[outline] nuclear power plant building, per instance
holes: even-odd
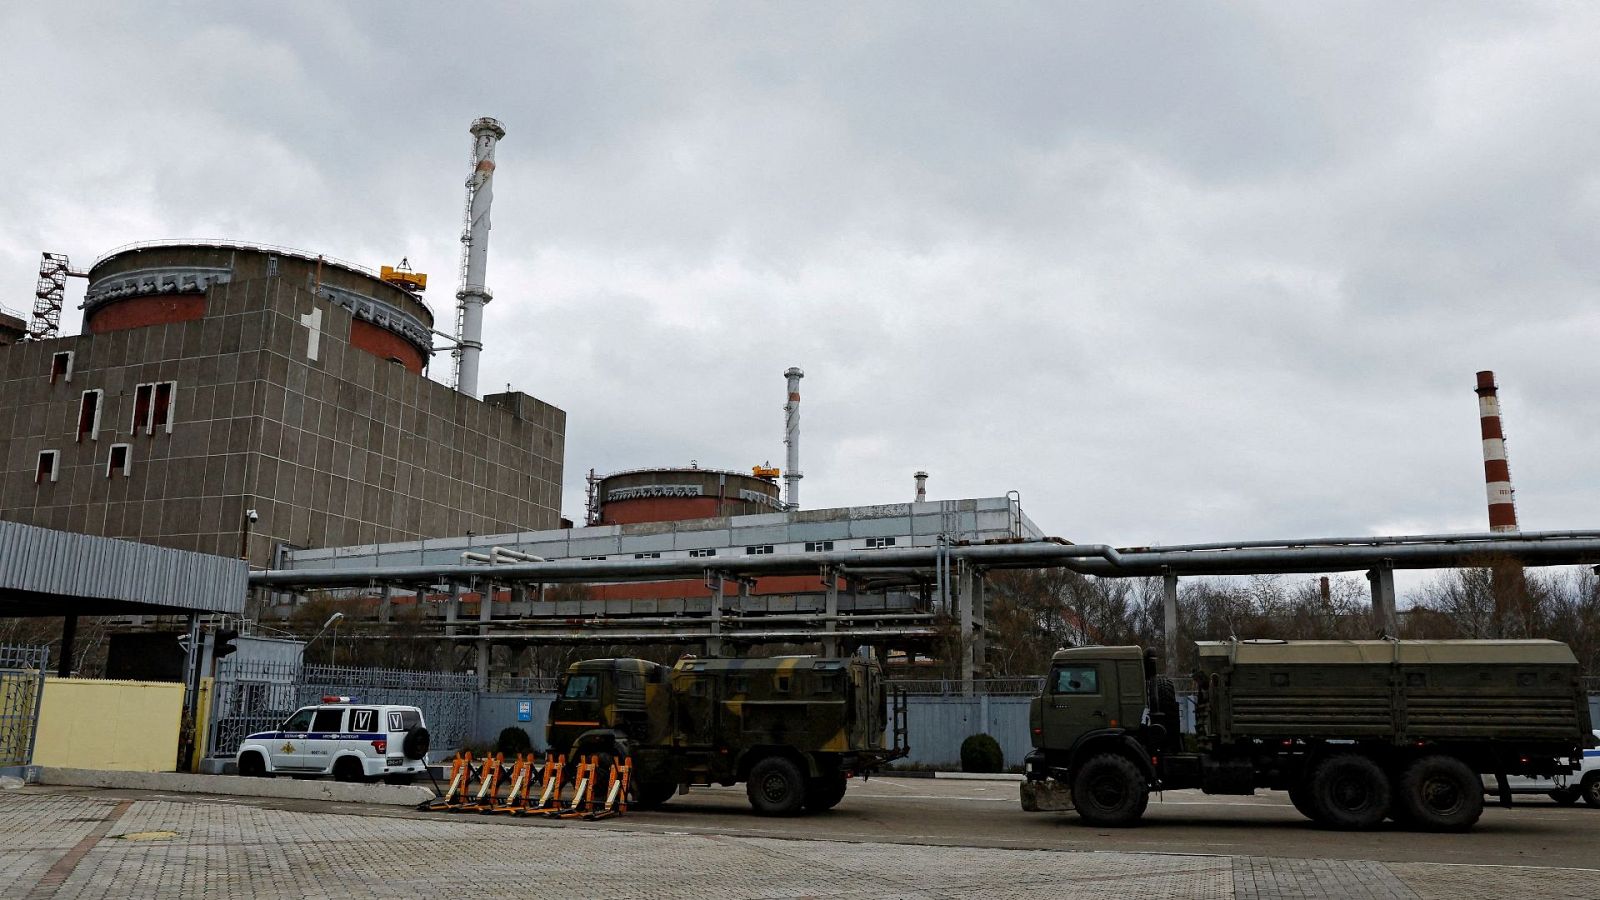
[[[230,556],[247,556],[253,565],[268,565],[278,548],[322,547],[557,528],[559,521],[566,413],[516,391],[477,398],[424,377],[436,325],[413,280],[298,251],[232,242],[174,242],[127,247],[103,257],[88,270],[82,334],[0,346],[0,519]]]

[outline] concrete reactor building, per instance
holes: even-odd
[[[427,276],[386,266],[379,272],[304,251],[229,241],[147,243],[115,250],[79,274],[58,254],[46,254],[29,339],[0,348],[0,519],[248,559],[267,566],[280,550],[556,528],[559,522],[566,413],[519,391],[474,397],[482,305],[490,295],[482,286],[493,141],[505,131],[480,119],[473,128],[477,161],[469,184],[461,287],[454,345],[456,388],[425,378],[437,333],[433,314],[421,296]],[[62,287],[68,275],[88,278],[81,335],[56,337]],[[471,385],[463,379],[463,356],[470,365]]]

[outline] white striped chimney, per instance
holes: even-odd
[[[483,344],[482,324],[483,308],[493,298],[485,285],[491,206],[493,197],[494,155],[497,142],[505,136],[505,129],[496,119],[486,117],[475,120],[469,130],[474,138],[474,169],[467,182],[471,197],[468,226],[464,235],[466,264],[462,288],[457,295],[461,313],[457,382],[458,392],[476,397],[480,355]]]
[[[1514,493],[1509,472],[1495,379],[1493,371],[1481,371],[1476,374],[1477,386],[1475,391],[1479,398],[1481,428],[1490,532],[1515,532],[1519,531],[1514,504]]]
[[[926,471],[916,471],[914,475],[916,489],[915,492],[915,502],[926,502],[926,483],[929,476]]]
[[[803,476],[799,469],[800,423],[800,405],[799,382],[804,376],[803,370],[798,367],[791,367],[784,372],[787,382],[787,399],[785,407],[785,442],[787,450],[786,469],[784,476],[786,491],[786,507],[791,510],[799,509],[799,481]]]

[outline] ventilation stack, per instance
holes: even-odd
[[[467,183],[466,221],[462,236],[461,286],[457,293],[458,307],[455,360],[454,386],[460,392],[476,398],[482,338],[483,307],[493,298],[485,285],[493,177],[495,169],[494,154],[497,142],[505,136],[504,126],[494,118],[484,117],[473,122],[470,131],[474,138],[473,169]]]
[[[1514,504],[1514,493],[1509,472],[1495,378],[1493,371],[1481,371],[1476,374],[1477,384],[1475,391],[1479,398],[1482,440],[1490,532],[1515,532],[1519,531]]]
[[[785,407],[785,442],[787,450],[786,470],[783,476],[786,490],[785,503],[789,510],[799,509],[799,481],[803,476],[799,469],[800,427],[800,405],[799,382],[805,373],[798,367],[791,367],[784,372],[787,382],[787,401]]]
[[[926,471],[918,471],[914,473],[915,485],[915,501],[920,503],[926,501],[926,483],[929,476]]]

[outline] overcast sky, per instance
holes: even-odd
[[[584,472],[689,463],[737,469],[782,458],[783,369],[802,365],[804,506],[842,506],[910,500],[913,470],[928,469],[932,499],[1019,494],[1043,529],[1075,541],[1138,544],[1316,535],[1481,531],[1487,524],[1473,372],[1497,371],[1523,530],[1600,527],[1600,12],[1593,4],[997,4],[530,4],[462,11],[452,4],[19,3],[0,8],[0,305],[30,309],[40,250],[67,252],[79,266],[128,241],[209,236],[283,244],[367,264],[410,262],[432,276],[431,302],[442,324],[451,318],[472,119],[492,114],[509,130],[498,152],[482,387],[523,389],[568,411],[564,513],[582,520]]]

